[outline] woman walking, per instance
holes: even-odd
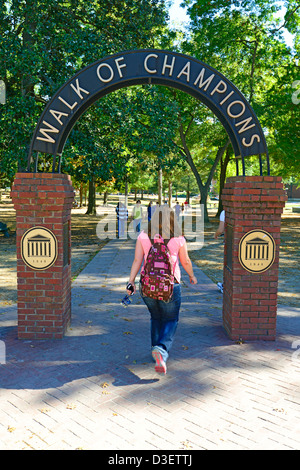
[[[174,277],[173,291],[171,297],[168,301],[160,300],[151,297],[145,296],[140,288],[142,298],[150,313],[151,323],[151,334],[152,356],[155,361],[155,370],[160,373],[166,373],[167,369],[166,364],[178,324],[181,301],[181,284],[180,286],[181,275],[179,261],[189,276],[191,284],[196,284],[197,280],[194,275],[191,261],[188,254],[186,240],[181,234],[179,226],[173,210],[166,205],[157,208],[153,215],[148,228],[148,234],[142,231],[138,237],[136,242],[135,255],[130,274],[129,282],[133,287],[135,292],[135,279],[143,262],[144,264],[143,270],[147,261],[147,257],[152,244],[151,239],[155,241],[155,235],[158,234],[162,237],[169,251]],[[130,294],[131,292],[128,288],[126,293]]]

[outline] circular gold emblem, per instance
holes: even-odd
[[[270,268],[274,261],[275,257],[275,242],[272,236],[268,233],[262,230],[254,230],[245,234],[240,241],[239,246],[239,260],[242,266],[248,271],[254,273],[260,273],[265,271]]]
[[[21,256],[26,265],[35,270],[43,270],[47,269],[53,265],[57,258],[58,249],[57,248],[57,240],[54,234],[49,229],[42,227],[34,227],[25,232],[21,240]]]

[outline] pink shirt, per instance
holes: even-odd
[[[182,236],[176,237],[170,239],[167,245],[169,249],[174,265],[174,275],[177,281],[180,283],[181,275],[180,268],[178,260],[178,254],[180,249],[185,243],[185,238]],[[147,234],[143,230],[138,237],[138,240],[141,242],[144,253],[144,263],[146,261],[150,247],[151,249],[152,244]]]

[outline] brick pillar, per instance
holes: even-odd
[[[69,175],[60,174],[40,173],[18,173],[15,178],[11,194],[16,212],[17,242],[18,311],[18,335],[20,339],[35,339],[62,338],[70,320],[71,311],[71,210],[74,197],[74,192]],[[47,262],[52,259],[52,265],[47,268]],[[43,247],[39,247],[43,242]]]
[[[281,216],[286,199],[286,195],[280,177],[262,176],[236,176],[227,179],[222,195],[222,200],[225,212],[225,235],[226,239],[224,257],[224,274],[223,325],[229,336],[233,340],[241,339],[246,340],[275,340],[276,332],[278,274],[280,236]],[[272,244],[274,248],[274,261],[272,262],[271,256]],[[254,247],[256,241],[266,247]],[[262,260],[268,256],[270,261]]]

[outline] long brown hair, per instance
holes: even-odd
[[[165,204],[166,205],[157,206],[148,224],[148,235],[150,239],[153,239],[156,234],[160,234],[164,239],[170,239],[174,237],[178,237],[182,235],[182,231],[180,227],[174,212],[169,206]]]

